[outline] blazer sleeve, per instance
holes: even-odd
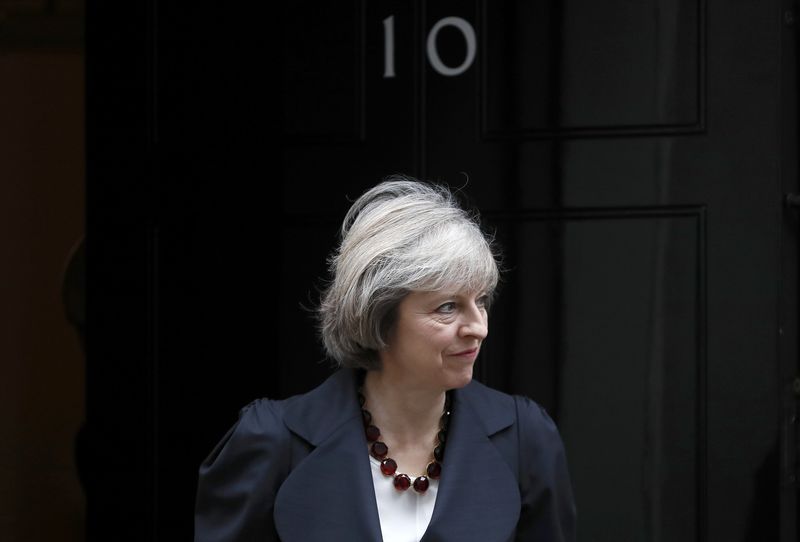
[[[288,473],[290,458],[290,435],[279,414],[279,403],[263,399],[255,401],[242,409],[237,422],[228,432],[200,466],[195,507],[195,542],[265,542],[278,540],[273,521],[273,508],[275,495]]]
[[[522,504],[516,540],[527,542],[573,542],[576,538],[576,510],[564,447],[556,425],[543,408],[533,401],[525,397],[515,396],[519,426],[519,465],[520,487]]]

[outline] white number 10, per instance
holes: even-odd
[[[426,51],[428,60],[435,71],[444,76],[457,76],[465,72],[473,64],[477,48],[475,32],[471,24],[463,18],[452,16],[440,19],[433,27],[428,34],[426,46]],[[437,50],[436,39],[440,30],[447,26],[452,26],[458,29],[462,34],[466,43],[467,49],[465,58],[461,65],[454,67],[447,66],[441,59]],[[394,47],[394,15],[383,19],[384,33],[384,78],[395,78]]]

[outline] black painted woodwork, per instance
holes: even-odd
[[[79,452],[87,461],[89,535],[98,540],[190,539],[196,468],[246,403],[260,396],[283,397],[307,390],[332,372],[316,338],[312,312],[341,219],[351,199],[389,173],[403,172],[462,188],[502,247],[506,272],[475,377],[502,390],[530,395],[554,414],[565,440],[578,502],[580,541],[796,540],[796,429],[798,213],[783,202],[797,187],[796,33],[789,0],[729,5],[719,0],[519,2],[351,1],[342,3],[292,2],[282,6],[177,6],[154,2],[87,6],[88,300],[87,427]],[[435,22],[450,15],[468,20],[476,32],[477,54],[471,68],[454,78],[436,73],[426,58],[426,37]],[[437,42],[442,61],[454,67],[465,57],[465,40],[452,28],[444,28]],[[384,78],[384,18],[395,15],[395,78]]]

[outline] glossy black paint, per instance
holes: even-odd
[[[281,8],[117,3],[87,7],[88,236],[87,427],[80,451],[87,467],[90,535],[97,539],[185,539],[190,536],[196,468],[245,403],[259,396],[283,397],[306,390],[332,372],[317,342],[311,310],[348,200],[389,173],[404,172],[462,187],[504,249],[506,274],[476,375],[488,385],[536,398],[556,417],[565,439],[578,501],[580,540],[795,540],[796,520],[793,379],[797,372],[797,215],[784,204],[784,193],[796,192],[796,49],[790,2],[737,3],[736,9],[718,0],[666,2],[371,2],[343,3],[290,2]],[[446,78],[431,67],[425,41],[437,20],[460,16],[476,30],[475,62],[461,75]],[[466,51],[463,36],[450,26],[440,32],[436,49],[445,65],[459,65]],[[394,15],[395,78],[384,78],[384,18]]]

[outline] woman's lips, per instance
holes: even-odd
[[[460,357],[469,358],[475,358],[479,350],[478,346],[473,348],[461,351],[451,354],[451,355]]]

